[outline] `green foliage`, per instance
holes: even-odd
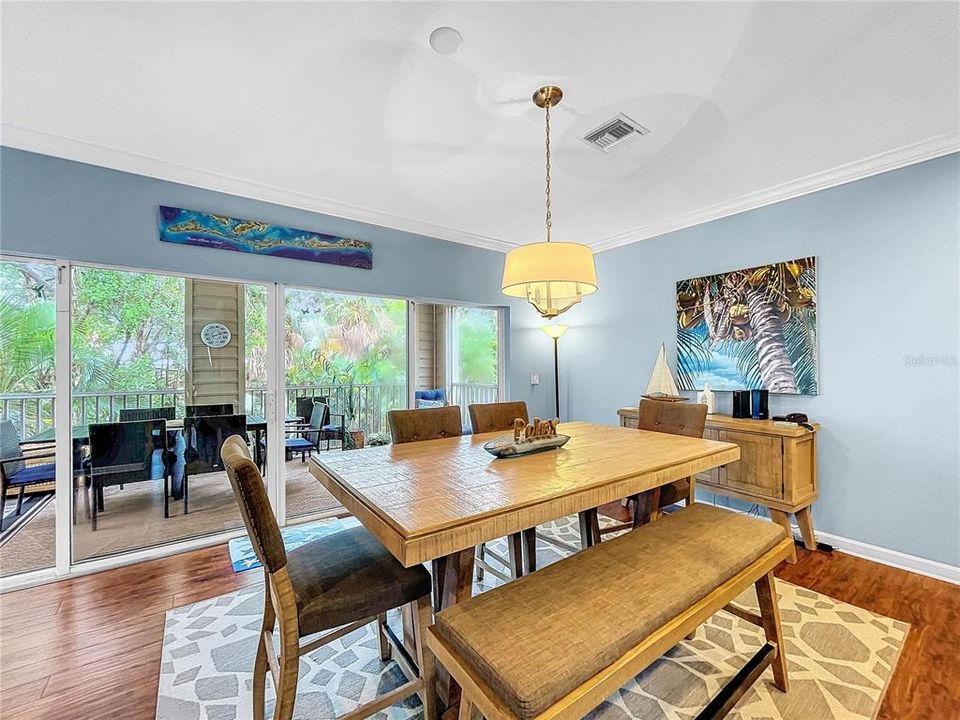
[[[457,381],[466,383],[497,384],[497,311],[488,309],[458,307],[455,314],[458,370]]]

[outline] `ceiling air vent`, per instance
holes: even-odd
[[[622,114],[618,114],[617,116],[584,135],[581,139],[590,146],[607,153],[626,144],[635,139],[650,132],[649,130],[633,120]]]

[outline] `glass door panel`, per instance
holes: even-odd
[[[286,428],[285,477],[287,518],[338,511],[339,505],[308,472],[307,460],[312,453],[338,452],[367,444],[389,442],[386,411],[406,407],[407,325],[406,301],[292,288],[285,291],[285,350],[287,411],[299,419]]]
[[[446,316],[449,321],[449,401],[460,406],[465,427],[469,426],[469,415],[468,408],[470,404],[497,402],[500,396],[499,387],[500,362],[499,351],[499,312],[494,309],[456,306],[448,308]]]
[[[56,313],[56,266],[49,263],[0,260],[0,463],[0,494],[2,507],[0,529],[0,577],[55,566],[54,452]]]
[[[256,337],[255,327],[265,312],[265,295],[244,284],[79,266],[73,272],[71,337],[75,471],[82,479],[75,497],[72,539],[73,558],[76,562],[238,528],[242,523],[231,488],[218,456],[224,437],[239,433],[259,462],[264,456],[266,431],[261,392],[248,387],[251,354],[264,353],[266,333]]]

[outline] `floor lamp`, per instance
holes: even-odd
[[[555,417],[560,418],[559,375],[558,346],[559,339],[567,330],[568,326],[562,324],[542,325],[542,330],[553,339],[555,379],[556,409],[556,413]]]

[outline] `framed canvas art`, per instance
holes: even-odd
[[[368,242],[236,218],[215,214],[165,206],[159,206],[159,229],[161,241],[189,245],[310,261],[372,270],[372,246]]]
[[[714,390],[767,389],[772,393],[818,395],[817,288],[816,258],[808,257],[679,281],[676,290],[678,378],[682,390],[702,389],[705,382]]]

